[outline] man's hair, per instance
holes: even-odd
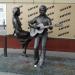
[[[47,11],[47,7],[45,5],[41,5],[39,8],[39,11],[43,9],[43,10]]]

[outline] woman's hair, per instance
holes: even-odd
[[[21,11],[20,10],[18,7],[14,7],[13,10],[13,15],[18,15],[16,14]]]

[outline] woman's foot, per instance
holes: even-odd
[[[22,56],[28,57],[28,56],[23,50]]]

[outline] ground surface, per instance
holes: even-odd
[[[0,72],[5,72],[18,74],[27,75],[75,75],[75,59],[73,58],[74,59],[61,57],[49,56],[46,57],[46,61],[43,67],[41,69],[40,67],[34,68],[33,65],[33,54],[29,54],[28,57],[22,56],[22,53],[16,53],[8,52],[8,57],[4,57],[4,55],[2,54],[0,54]],[[8,74],[6,75],[11,75],[9,74]]]

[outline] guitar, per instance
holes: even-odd
[[[45,28],[47,28],[55,26],[59,27],[58,26],[57,24],[50,26],[45,26],[41,23],[37,25],[35,24],[32,25],[34,26],[30,25],[29,24],[30,28],[30,36],[33,37],[37,35],[38,34],[44,33],[43,32]],[[37,28],[38,26],[39,28],[40,29]],[[36,28],[36,26],[37,26],[37,27]]]

